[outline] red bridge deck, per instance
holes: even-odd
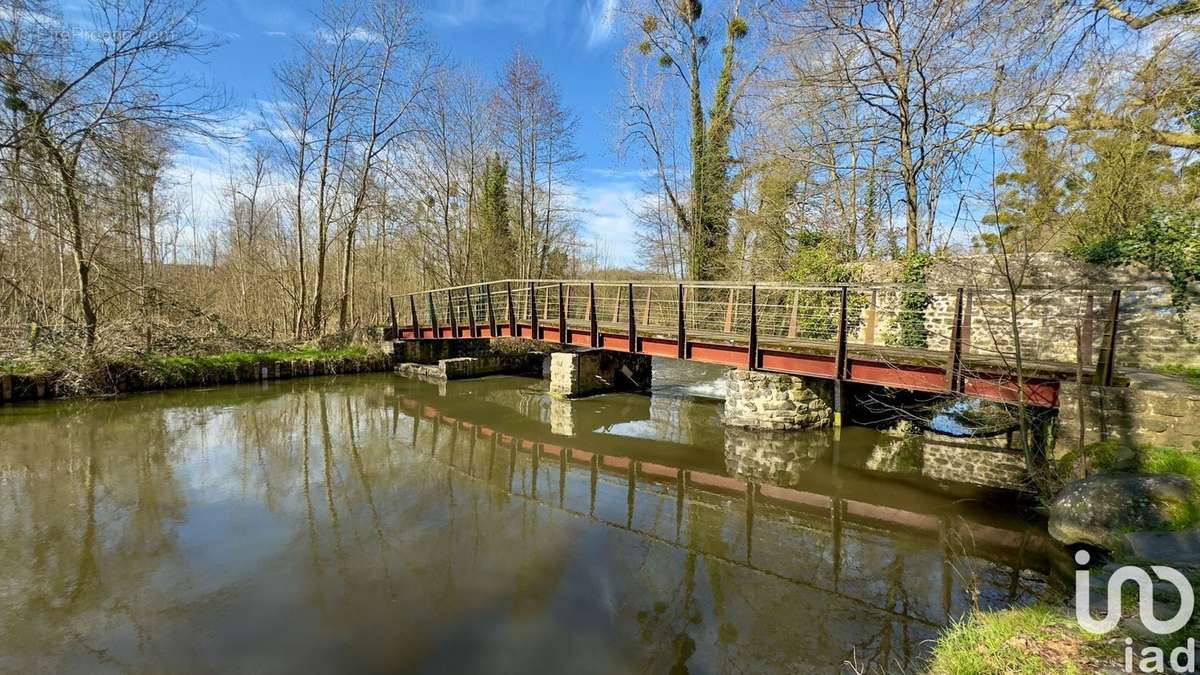
[[[837,382],[971,396],[1005,402],[1024,400],[1031,405],[1054,408],[1060,381],[1078,376],[1080,358],[1089,380],[1111,383],[1119,306],[1119,291],[1112,291],[1107,313],[1097,316],[1093,292],[1077,292],[1079,312],[1063,312],[1063,292],[1058,291],[1052,312],[1038,305],[1039,289],[1026,289],[1017,295],[981,289],[875,286],[508,280],[415,293],[391,298],[391,335],[399,339],[456,339],[478,337],[511,337],[697,361],[742,368],[828,379]],[[1105,327],[1096,349],[1095,324],[1102,315]],[[1014,313],[1021,333],[1014,337],[1010,329]]]

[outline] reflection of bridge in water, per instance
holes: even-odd
[[[663,448],[658,457],[646,458],[647,439],[635,439],[636,457],[619,447],[632,440],[598,433],[570,439],[528,432],[538,427],[519,423],[520,416],[487,416],[487,426],[473,421],[481,418],[478,401],[467,406],[453,396],[433,406],[399,392],[394,401],[394,425],[402,414],[410,419],[412,447],[429,447],[433,456],[457,472],[519,497],[674,547],[678,547],[840,598],[854,605],[927,627],[941,626],[968,610],[975,594],[983,606],[1006,606],[1036,597],[1049,582],[1052,546],[1039,529],[1016,520],[952,513],[949,499],[892,484],[884,491],[878,482],[839,479],[837,465],[806,472],[798,483],[782,487],[727,470],[720,458],[681,462]],[[722,533],[718,539],[690,536],[689,526]],[[580,449],[602,438],[604,451]]]

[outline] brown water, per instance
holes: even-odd
[[[914,670],[940,627],[978,603],[986,608],[1030,601],[1048,592],[1050,543],[1016,505],[963,484],[928,481],[912,462],[878,461],[889,440],[858,427],[783,438],[724,431],[711,384],[671,384],[698,377],[666,362],[657,364],[653,394],[616,394],[565,403],[550,400],[540,380],[505,377],[432,385],[380,374],[138,395],[113,400],[0,407],[0,670],[18,672],[264,672],[609,673],[838,672],[849,662],[881,670]],[[908,467],[898,476],[862,468]]]

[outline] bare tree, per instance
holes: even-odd
[[[100,303],[95,286],[95,274],[106,265],[99,253],[113,229],[96,226],[85,214],[105,201],[101,177],[123,149],[118,137],[121,128],[142,127],[155,134],[208,133],[218,102],[179,76],[170,66],[176,58],[204,54],[216,45],[201,33],[192,17],[198,6],[193,2],[170,0],[92,0],[89,10],[94,23],[87,37],[64,31],[40,13],[15,10],[7,19],[12,23],[6,55],[10,94],[5,129],[0,135],[0,148],[10,155],[15,173],[46,190],[52,209],[63,217],[61,229],[55,221],[35,223],[52,236],[62,237],[72,257],[80,319],[87,349],[95,345]]]

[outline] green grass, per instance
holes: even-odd
[[[260,352],[231,352],[207,355],[188,355],[152,356],[125,363],[130,367],[145,370],[155,375],[169,379],[195,373],[214,372],[249,365],[296,361],[325,361],[362,358],[368,355],[366,348],[360,346],[331,349],[323,349],[312,347]]]
[[[0,362],[0,375],[16,375],[23,376],[49,374],[54,369],[46,362],[39,360],[35,360],[23,359],[19,360]]]
[[[1153,371],[1159,374],[1181,378],[1195,388],[1200,389],[1200,367],[1190,366],[1186,366],[1178,364],[1164,364],[1166,365],[1154,366]]]
[[[929,668],[931,675],[1040,675],[1044,673],[1092,673],[1107,667],[1119,668],[1122,664],[1119,639],[1112,636],[1096,636],[1085,632],[1065,611],[1042,605],[1023,608],[1014,608],[996,612],[975,612],[946,630],[934,648]]]

